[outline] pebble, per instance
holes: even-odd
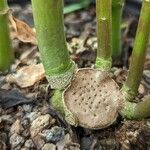
[[[62,149],[62,150],[66,147],[65,146],[72,142],[72,140],[69,134],[66,134],[64,138],[56,144],[58,149]]]
[[[18,146],[18,145],[22,145],[24,142],[24,138],[16,133],[14,133],[10,138],[10,143],[12,148],[14,148]]]
[[[0,132],[0,150],[6,150],[7,148],[6,143],[8,139],[7,134],[3,132]]]
[[[23,136],[28,138],[30,136],[30,132],[28,127],[24,129],[22,133],[22,137]]]
[[[14,118],[10,115],[2,115],[0,118],[2,119],[0,120],[7,122],[7,124],[12,124],[14,122]]]
[[[125,141],[121,143],[122,147],[123,150],[127,150],[131,149],[131,146],[129,141],[127,140],[125,140]]]
[[[17,119],[12,125],[10,129],[10,133],[13,134],[15,133],[20,134],[21,128],[21,123],[19,119]]]
[[[5,110],[5,114],[8,114],[6,115],[11,114],[14,112],[14,108],[10,107],[12,108],[9,108]]]
[[[146,119],[148,120],[145,120],[145,124],[149,127],[150,127],[150,119]]]
[[[62,140],[58,142],[57,142],[56,146],[57,144],[57,149],[60,150],[80,150],[80,145],[78,143],[74,143],[71,138],[69,134],[66,134]]]
[[[22,150],[29,150],[29,148],[24,147],[22,148],[20,149]]]
[[[33,142],[32,139],[28,139],[25,143],[24,147],[25,146],[27,148],[34,148],[35,147]]]
[[[42,135],[46,140],[48,142],[57,142],[64,138],[65,135],[64,128],[63,128],[56,126],[54,127],[53,127],[49,130],[43,130]]]
[[[23,118],[21,123],[23,127],[25,127],[29,126],[29,120],[25,118]]]
[[[36,147],[36,150],[41,150],[45,143],[44,139],[40,138],[42,137],[38,135],[37,136],[33,138],[33,141]]]
[[[26,112],[31,112],[32,110],[32,106],[30,105],[23,105],[23,110]]]
[[[50,124],[50,120],[53,118],[48,114],[44,115],[42,115],[35,119],[31,124],[30,130],[31,136],[32,137],[34,137],[39,133],[47,126]]]
[[[23,118],[24,114],[23,110],[21,109],[23,108],[18,106],[18,113],[17,113],[14,115],[18,118]]]
[[[145,89],[143,85],[141,83],[138,89],[139,94],[144,95],[145,91]]]
[[[2,141],[0,139],[0,150],[6,150],[7,149],[6,144]]]
[[[91,137],[83,137],[81,140],[81,149],[88,150],[89,150],[92,144],[93,140]]]
[[[89,46],[93,48],[93,50],[96,50],[97,48],[97,38],[96,37],[92,37],[88,39],[86,44]]]
[[[131,132],[133,131],[128,131],[127,133],[126,131],[126,136],[129,140],[131,143],[135,143],[137,139],[139,133],[140,132],[136,131]]]
[[[36,119],[36,118],[40,116],[40,113],[38,112],[30,112],[32,113],[27,113],[25,117],[31,121],[29,122],[31,122]]]
[[[43,147],[42,150],[56,150],[56,146],[55,145],[50,143],[46,143]]]

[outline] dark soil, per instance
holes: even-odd
[[[111,126],[105,129],[93,131],[79,127],[75,128],[67,124],[66,122],[60,114],[54,110],[50,104],[51,97],[53,93],[48,84],[45,78],[39,80],[32,86],[25,88],[21,88],[15,83],[10,82],[10,80],[7,80],[9,75],[22,67],[34,64],[40,62],[38,48],[30,42],[26,43],[16,39],[12,39],[13,45],[15,52],[15,63],[12,67],[10,73],[2,74],[0,76],[0,150],[6,149],[17,150],[37,150],[56,149],[60,150],[64,149],[69,150],[121,150],[119,149],[128,150],[146,150],[150,149],[150,120],[146,119],[142,121],[133,121],[125,120],[119,116],[117,121]],[[97,42],[95,29],[96,29],[95,7],[92,3],[88,8],[65,15],[65,29],[70,55],[70,56],[77,64],[79,68],[90,67],[94,64],[96,55]],[[123,46],[122,56],[113,62],[112,75],[120,87],[125,80],[132,50],[138,19],[140,5],[137,6],[132,4],[125,7],[123,18],[124,27],[122,29],[122,48]],[[27,4],[21,6],[17,4],[13,5],[9,5],[13,10],[14,16],[30,25],[30,27],[34,27],[31,5]],[[139,90],[138,98],[141,99],[150,93],[150,49],[149,47],[147,55],[143,76]],[[38,129],[38,134],[34,137],[31,135],[36,133]],[[45,122],[40,126],[41,121]],[[23,55],[25,59],[22,59]],[[29,55],[25,54],[29,53]]]

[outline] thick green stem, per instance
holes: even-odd
[[[127,78],[127,80],[122,90],[124,95],[126,99],[127,100],[132,101],[136,95],[138,90],[142,75],[146,56],[146,50],[148,45],[150,33],[150,0],[144,0],[143,3],[141,11],[141,13],[140,17],[137,31],[136,36],[136,37],[132,54],[132,58],[131,63],[129,68],[129,72]]]
[[[61,115],[64,116],[66,121],[70,123],[68,124],[74,125],[72,126],[77,126],[78,124],[78,120],[66,107],[63,101],[63,91],[57,90],[55,90],[54,93],[53,97],[51,99],[51,103],[54,108],[59,112],[60,112]]]
[[[42,61],[46,72],[47,78],[52,88],[57,89],[63,89],[70,81],[72,77],[72,75],[74,71],[74,64],[71,62],[67,48],[64,30],[63,13],[63,0],[32,0],[33,13],[34,17],[35,25],[37,33],[37,37],[41,56]]]
[[[119,57],[121,53],[121,28],[122,12],[123,8],[124,0],[112,0],[112,56],[115,58]]]
[[[8,23],[8,14],[9,10],[7,5],[7,1],[5,0],[1,0],[0,5],[0,71],[3,71],[8,70],[12,62],[14,57],[13,58],[13,54],[10,40],[9,32]]]
[[[59,90],[55,90],[53,96],[51,97],[51,101],[50,102],[53,107],[64,116],[65,116],[65,112],[63,103],[62,99],[62,95],[63,91]]]
[[[97,23],[97,31],[98,45],[97,56],[96,63],[96,67],[101,69],[102,70],[109,70],[111,67],[112,62],[111,58],[112,46],[112,8],[111,1],[113,0],[96,0],[96,5]]]
[[[124,109],[123,109],[121,114],[125,117],[129,119],[141,119],[145,118],[150,117],[150,97],[147,98],[143,101],[136,104],[136,103],[127,102],[126,100],[125,104]]]

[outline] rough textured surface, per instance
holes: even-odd
[[[51,116],[48,114],[44,115],[42,115],[40,116],[32,122],[30,130],[31,134],[31,137],[33,137],[37,135],[41,130],[50,124]]]
[[[12,134],[15,133],[19,134],[21,130],[21,122],[18,118],[12,125],[10,129],[10,133]]]
[[[47,142],[54,142],[52,143],[57,142],[64,138],[65,134],[64,129],[60,127],[56,126],[54,127],[53,127],[49,130],[43,130],[42,134],[43,138],[45,138]]]
[[[32,65],[26,66],[21,68],[21,69],[18,70],[16,74],[12,74],[8,76],[6,80],[11,83],[15,83],[22,88],[25,88],[33,86],[37,81],[38,83],[38,81],[43,79],[45,75],[45,71],[42,64],[34,64]]]
[[[13,134],[10,138],[10,143],[12,147],[13,148],[18,147],[16,146],[20,145],[24,143],[24,138],[21,136],[15,133],[16,134]]]
[[[95,63],[96,68],[101,70],[104,71],[109,71],[111,69],[112,63],[112,59],[111,58],[108,60],[103,59],[101,58],[97,58],[96,61],[96,65]]]
[[[130,88],[125,84],[124,84],[121,90],[122,92],[122,93],[127,101],[131,101],[132,102],[134,100],[136,93]]]
[[[119,108],[120,108],[120,97],[121,93],[119,92],[119,88],[115,81],[110,78],[108,74],[108,73],[91,69],[80,69],[77,73],[71,84],[66,90],[64,93],[64,102],[68,110],[72,112],[78,119],[80,127],[81,126],[86,127],[94,129],[104,128],[108,126],[114,122],[116,120]]]
[[[50,74],[50,76],[48,75],[46,76],[48,81],[51,86],[52,89],[57,89],[61,90],[65,88],[69,83],[72,78],[73,75],[76,67],[76,66],[72,61],[71,66],[66,72],[64,72],[61,74],[51,76]]]
[[[42,149],[43,150],[56,150],[56,146],[53,144],[47,143],[47,145],[46,143]]]

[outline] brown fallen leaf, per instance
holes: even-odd
[[[34,64],[32,65],[23,67],[16,72],[16,74],[9,75],[6,77],[6,81],[10,83],[16,83],[19,87],[24,88],[32,86],[37,82],[43,79],[44,79],[45,75],[45,73],[44,68],[42,64]]]
[[[25,43],[30,43],[34,45],[37,45],[36,35],[34,31],[33,32],[32,28],[28,27],[30,26],[28,25],[24,22],[20,20],[15,18],[15,17],[10,14],[9,13],[9,18],[11,33],[11,38],[14,39],[16,38]]]

